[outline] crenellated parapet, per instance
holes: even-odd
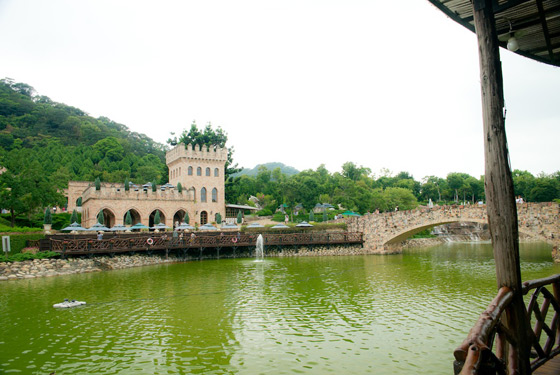
[[[162,189],[159,185],[154,192],[151,188],[144,188],[140,187],[134,188],[130,188],[130,190],[125,190],[123,184],[103,184],[99,190],[96,190],[94,186],[91,186],[85,189],[82,193],[82,199],[83,205],[91,199],[108,201],[115,200],[124,201],[128,200],[139,201],[193,201],[194,199],[190,195],[187,190],[183,190],[180,194],[177,189],[171,188],[166,188]]]
[[[194,145],[180,143],[166,153],[166,162],[168,166],[179,159],[202,160],[220,162],[226,162],[228,155],[228,149],[224,147],[224,148],[212,146],[206,147],[208,146]]]

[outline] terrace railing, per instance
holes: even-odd
[[[513,291],[506,287],[502,287],[485,312],[483,312],[475,325],[470,331],[467,338],[454,352],[455,359],[454,366],[455,374],[517,374],[519,366],[515,361],[518,345],[513,338],[512,331],[516,327],[506,327],[501,319],[508,310],[514,297]],[[560,274],[546,278],[525,282],[522,287],[522,292],[525,297],[532,291],[531,295],[526,306],[526,317],[532,330],[528,334],[528,339],[531,344],[531,371],[534,371],[553,357],[560,353]]]
[[[158,233],[151,235],[129,235],[121,237],[116,236],[108,239],[82,238],[66,238],[62,239],[50,238],[51,250],[66,255],[76,255],[141,251],[200,248],[249,247],[256,245],[258,234],[197,234],[193,236],[189,234],[177,237],[167,234]],[[277,246],[330,245],[363,244],[363,233],[345,232],[322,232],[320,233],[297,233],[263,234],[265,246]]]

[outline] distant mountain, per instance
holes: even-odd
[[[277,168],[280,168],[283,174],[290,176],[300,173],[298,170],[290,166],[286,166],[285,164],[278,162],[268,162],[270,163],[258,164],[253,169],[244,168],[238,173],[232,176],[236,177],[244,175],[251,176],[256,176],[260,167],[263,166],[267,168],[268,170],[272,171]]]

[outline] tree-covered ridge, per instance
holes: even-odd
[[[281,172],[287,176],[291,176],[300,173],[297,169],[279,162],[268,162],[270,163],[259,164],[255,166],[255,167],[251,169],[247,168],[243,168],[240,172],[236,173],[233,177],[238,177],[242,175],[247,175],[252,177],[256,176],[261,168],[264,167],[269,170],[273,171],[277,168],[280,168]]]
[[[127,177],[136,182],[157,181],[166,182],[167,172],[164,160],[165,156],[165,146],[154,141],[145,135],[132,132],[124,125],[116,123],[105,117],[93,118],[81,110],[61,103],[57,103],[44,96],[37,95],[32,87],[23,83],[16,83],[9,79],[2,79],[0,85],[0,158],[10,158],[12,153],[18,150],[26,150],[29,159],[40,161],[43,173],[51,177],[57,186],[66,185],[69,180],[81,180],[92,181],[97,178],[107,182],[122,182]]]
[[[483,177],[477,178],[464,173],[450,173],[444,178],[433,176],[424,177],[421,181],[417,181],[407,172],[401,172],[395,175],[386,169],[378,176],[373,175],[370,169],[347,161],[342,167],[342,172],[331,173],[322,165],[315,170],[306,170],[292,176],[287,176],[278,167],[271,171],[264,166],[260,167],[256,176],[243,175],[229,180],[226,186],[226,198],[230,203],[251,204],[250,196],[257,197],[260,204],[266,211],[273,212],[281,203],[290,208],[300,204],[308,210],[320,203],[328,203],[335,206],[339,206],[361,213],[378,211],[406,210],[415,208],[420,204],[427,204],[431,201],[435,204],[475,204],[480,201],[485,201]],[[560,198],[560,171],[550,175],[534,176],[526,171],[514,170],[513,175],[516,195],[521,196],[524,201],[538,202],[551,201]]]

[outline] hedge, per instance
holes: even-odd
[[[44,233],[30,233],[22,234],[2,233],[1,236],[8,235],[10,238],[10,246],[11,250],[9,254],[11,256],[20,253],[23,248],[27,247],[27,240],[37,240],[42,239],[45,237]],[[1,250],[0,253],[4,254]]]

